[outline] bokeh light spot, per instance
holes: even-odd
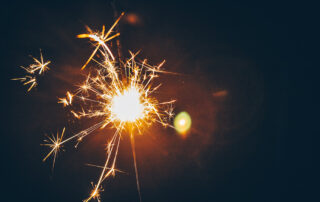
[[[186,134],[186,132],[190,129],[192,121],[190,116],[187,112],[183,111],[184,112],[181,112],[175,117],[174,122],[174,127],[178,133],[182,134]]]

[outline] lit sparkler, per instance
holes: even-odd
[[[42,74],[49,69],[48,65],[52,62],[48,61],[44,62],[43,56],[41,50],[40,51],[40,60],[37,59],[33,57],[34,63],[26,67],[21,66],[21,68],[25,70],[27,74],[26,76],[19,78],[14,78],[11,80],[17,80],[23,83],[23,85],[30,85],[27,91],[29,92],[33,87],[37,86],[37,81],[36,74],[40,75]]]
[[[85,64],[82,69],[86,67],[90,61],[94,61],[98,68],[91,74],[87,76],[85,81],[76,91],[72,93],[68,91],[65,98],[60,98],[58,102],[66,106],[70,106],[75,102],[83,104],[80,111],[71,110],[71,113],[77,118],[100,118],[100,121],[88,128],[68,138],[63,140],[64,129],[60,137],[53,138],[49,138],[49,144],[44,144],[52,149],[44,159],[45,160],[51,155],[55,158],[61,145],[72,140],[76,140],[76,145],[95,130],[106,127],[108,124],[116,130],[106,147],[107,153],[107,158],[97,182],[93,185],[93,189],[90,195],[85,201],[96,199],[100,202],[100,193],[102,190],[102,182],[111,175],[114,176],[116,171],[116,161],[120,142],[122,134],[126,131],[130,136],[132,147],[137,184],[137,188],[140,196],[140,191],[136,161],[134,136],[135,132],[141,134],[143,128],[147,127],[156,122],[160,123],[165,127],[170,126],[169,121],[173,116],[173,100],[165,102],[159,102],[152,94],[159,88],[161,84],[154,86],[152,85],[154,78],[158,77],[158,73],[165,73],[161,68],[164,62],[156,66],[149,65],[145,60],[138,62],[135,58],[137,54],[130,53],[131,57],[123,62],[122,69],[117,62],[106,42],[119,35],[119,33],[110,36],[114,28],[123,14],[123,12],[106,34],[104,26],[101,32],[94,32],[87,26],[88,33],[79,35],[78,38],[88,38],[94,42],[95,49]],[[101,61],[95,59],[95,54],[100,54]],[[88,104],[91,103],[90,108]]]

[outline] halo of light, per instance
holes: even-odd
[[[181,112],[175,117],[174,122],[174,127],[178,133],[183,134],[185,134],[190,128],[192,123],[190,115],[186,112],[185,111]]]

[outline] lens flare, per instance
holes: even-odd
[[[186,134],[189,130],[191,126],[192,123],[190,115],[186,112],[181,112],[175,117],[174,122],[174,127],[178,133],[182,134]]]

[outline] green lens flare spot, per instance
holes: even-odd
[[[184,134],[190,129],[192,121],[191,122],[191,118],[190,116],[187,112],[183,111],[184,112],[181,112],[175,117],[174,122],[174,127],[178,133],[183,134]]]

